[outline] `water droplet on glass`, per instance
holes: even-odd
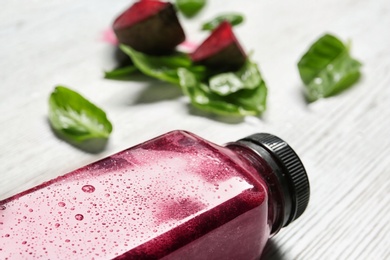
[[[63,207],[66,205],[64,202],[60,202],[59,201],[58,206]]]
[[[95,187],[91,185],[84,185],[82,188],[83,191],[87,193],[93,193],[95,191]]]
[[[75,217],[75,219],[80,221],[83,220],[84,216],[81,214],[76,214]]]
[[[0,205],[0,210],[5,210],[7,208],[3,205]]]
[[[55,226],[57,228],[61,225],[58,223],[56,223]]]

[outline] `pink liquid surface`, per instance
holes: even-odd
[[[226,148],[217,146],[186,132],[175,131],[129,149],[50,181],[0,202],[0,259],[42,258],[47,259],[152,259],[160,258],[173,259],[253,259],[259,256],[269,234],[269,227],[267,221],[267,195],[264,183],[257,179],[253,178],[254,174],[237,165],[233,153]]]

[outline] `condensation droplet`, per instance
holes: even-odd
[[[82,188],[83,191],[87,193],[93,193],[95,191],[95,187],[91,185],[84,185]]]
[[[0,210],[5,210],[7,208],[3,205],[0,205]]]
[[[81,214],[76,214],[75,217],[75,219],[80,221],[84,219],[84,216]]]
[[[61,225],[58,223],[56,223],[55,226],[57,228]]]
[[[66,205],[64,202],[60,202],[59,201],[58,206],[63,207]]]

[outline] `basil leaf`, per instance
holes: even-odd
[[[230,73],[225,73],[219,74],[210,78],[209,82],[210,90],[222,96],[225,96],[244,88],[243,82],[233,73],[229,72]]]
[[[80,142],[96,138],[101,139],[107,139],[112,131],[112,125],[106,116],[105,112],[76,92],[65,87],[61,86],[57,86],[50,96],[49,101],[49,120],[52,127],[56,132],[74,142]]]
[[[202,66],[193,66],[192,62],[190,58],[187,54],[178,52],[173,54],[169,56],[155,56],[149,55],[136,51],[130,47],[125,45],[120,45],[120,47],[132,60],[135,66],[143,73],[148,76],[159,79],[163,81],[169,82],[175,84],[179,84],[179,79],[177,73],[177,69],[182,67],[190,69],[192,71],[200,78],[204,77],[205,72],[205,68]]]
[[[257,87],[261,83],[262,79],[259,71],[256,64],[251,62],[247,61],[243,67],[236,72],[230,72],[218,74],[210,78],[209,81],[210,90],[218,94],[223,96],[231,94],[236,92],[242,89],[253,89]]]
[[[349,48],[342,43],[339,39],[334,36],[326,33],[311,46],[298,63],[298,68],[302,81],[305,83],[307,92],[307,97],[309,101],[314,101],[320,98],[332,96],[351,86],[359,79],[361,63],[350,56]]]
[[[197,108],[218,114],[244,116],[245,115],[260,115],[265,109],[267,89],[256,64],[248,60],[243,67],[235,72],[221,73],[216,71],[208,70],[203,66],[198,66],[194,65],[187,54],[181,53],[176,53],[169,56],[153,56],[144,54],[136,51],[129,46],[121,45],[120,47],[125,53],[129,55],[136,67],[143,73],[148,76],[179,85],[185,95],[189,96],[192,104]]]
[[[226,73],[213,76],[216,77],[220,77],[228,82],[224,88],[228,88],[228,91],[219,89],[211,89],[211,87],[200,81],[197,78],[192,72],[184,68],[179,68],[178,73],[180,80],[180,85],[183,91],[190,99],[192,104],[199,109],[217,114],[235,116],[260,115],[266,108],[267,87],[261,77],[256,64],[248,61],[243,70],[240,70],[240,73],[230,73],[226,77]],[[255,68],[257,70],[256,77],[258,80],[255,85],[252,84],[255,77],[244,76],[244,81],[240,76],[251,74]],[[251,73],[245,73],[245,71],[251,71]],[[241,84],[237,82],[241,80]]]
[[[220,15],[209,21],[204,23],[202,26],[202,30],[213,30],[219,26],[219,24],[223,22],[223,21],[227,21],[228,22],[233,26],[241,24],[244,20],[244,19],[243,15],[236,13],[226,13],[228,14],[224,14]]]
[[[194,16],[195,15],[205,6],[206,2],[206,0],[176,0],[176,5],[177,7],[185,16],[190,17]]]
[[[125,67],[114,69],[110,71],[105,72],[104,78],[109,79],[121,79],[128,78],[130,75],[138,70],[134,65],[130,65]]]

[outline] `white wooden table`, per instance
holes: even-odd
[[[254,50],[253,58],[259,65],[269,86],[268,109],[261,118],[249,117],[239,120],[205,115],[189,107],[187,101],[175,87],[155,81],[113,81],[103,79],[103,71],[114,67],[113,48],[102,39],[102,34],[110,25],[116,15],[129,5],[130,1],[86,0],[42,1],[13,0],[2,2],[0,17],[0,200],[84,165],[173,129],[185,129],[220,144],[257,132],[270,132],[288,141],[302,158],[310,177],[312,191],[310,204],[304,215],[272,239],[265,253],[264,259],[390,259],[390,18],[390,4],[388,0],[365,1],[361,0],[235,1],[212,0],[196,19],[183,21],[189,40],[199,42],[207,36],[198,30],[201,22],[225,11],[236,11],[245,14],[246,23],[234,29],[246,50]],[[325,32],[334,33],[344,40],[352,39],[352,54],[364,63],[362,79],[356,86],[335,97],[308,104],[304,100],[296,63],[311,43]],[[62,84],[75,89],[105,110],[115,126],[105,151],[97,154],[86,153],[56,138],[51,131],[47,121],[48,97],[56,84]]]

